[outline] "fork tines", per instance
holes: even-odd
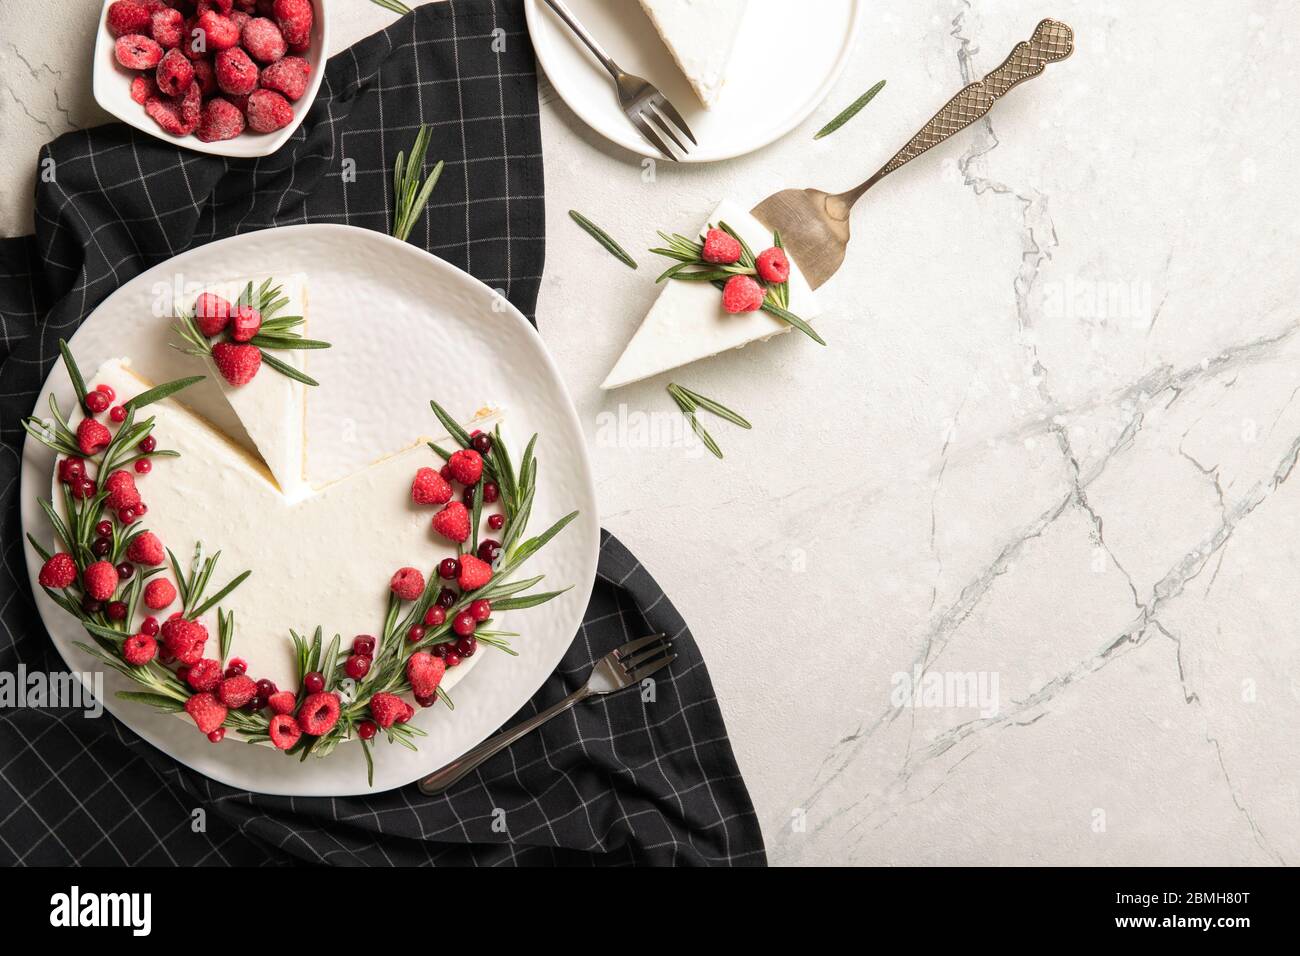
[[[625,674],[632,680],[638,681],[647,677],[674,661],[677,655],[669,653],[672,646],[665,633],[657,633],[628,642],[614,652]]]
[[[689,148],[678,135],[678,130],[693,145],[698,145],[692,132],[680,114],[662,94],[658,93],[647,100],[642,108],[630,117],[635,126],[648,141],[670,159],[677,160],[677,156],[657,133],[647,118],[669,138],[682,156],[689,154]]]

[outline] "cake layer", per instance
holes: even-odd
[[[719,98],[727,77],[727,68],[746,10],[747,0],[641,0],[641,5],[704,107],[711,108]]]

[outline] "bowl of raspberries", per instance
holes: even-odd
[[[134,127],[196,151],[234,157],[257,157],[273,153],[294,133],[318,91],[324,66],[327,40],[324,0],[107,0],[103,12],[95,52],[94,97],[105,110]]]

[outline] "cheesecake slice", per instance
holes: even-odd
[[[746,12],[747,0],[640,0],[641,5],[704,107],[711,108],[720,96],[727,77],[727,70],[738,33]]]
[[[790,331],[792,326],[764,311],[730,314],[723,309],[721,292],[710,283],[669,280],[662,282],[663,290],[601,387],[610,390],[703,359]],[[756,254],[772,245],[772,232],[736,204],[724,200],[698,232],[702,233],[710,226],[724,221],[746,241]],[[788,279],[790,311],[808,322],[820,313],[811,290],[792,260]]]

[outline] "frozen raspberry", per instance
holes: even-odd
[[[258,372],[261,362],[261,351],[255,346],[244,344],[234,344],[222,342],[213,346],[212,355],[214,363],[227,382],[235,386],[247,384]]]
[[[412,500],[418,504],[445,504],[452,498],[452,489],[449,483],[434,469],[427,467],[423,467],[418,470],[411,487]]]
[[[54,554],[43,564],[38,576],[40,585],[47,588],[60,589],[68,587],[76,580],[77,570],[75,562],[69,554],[62,552]]]
[[[470,532],[470,515],[465,506],[460,502],[453,501],[448,504],[432,518],[432,527],[437,533],[455,542],[463,542],[468,539]]]
[[[184,37],[184,17],[179,10],[171,8],[163,8],[152,13],[150,21],[150,33],[153,39],[164,49],[172,49],[179,48]]]
[[[145,5],[134,0],[117,0],[109,6],[106,18],[106,24],[111,34],[115,37],[136,34],[142,34],[148,31],[150,23],[150,12]]]
[[[730,278],[724,287],[722,300],[724,309],[730,313],[752,312],[761,308],[764,298],[764,290],[755,279],[747,275],[735,275]]]
[[[154,610],[160,610],[167,607],[175,600],[177,593],[174,585],[168,580],[164,578],[155,578],[146,585],[144,591],[144,601],[147,607]]]
[[[206,98],[219,92],[214,67],[211,61],[204,59],[192,61],[195,82],[199,84],[201,95]]]
[[[205,658],[197,661],[189,669],[185,678],[190,687],[197,691],[212,691],[216,689],[222,678],[222,669],[219,661]]]
[[[119,64],[129,69],[143,70],[155,68],[163,56],[162,47],[151,38],[140,34],[130,34],[118,38],[115,44],[115,56]]]
[[[340,702],[337,694],[330,692],[322,692],[307,695],[298,711],[298,725],[303,732],[313,736],[320,736],[329,732],[337,723],[340,713]]]
[[[297,705],[296,695],[291,691],[278,691],[267,698],[268,707],[276,714],[291,714]]]
[[[251,678],[245,675],[239,675],[222,679],[218,686],[217,694],[222,703],[231,708],[237,708],[242,707],[254,698],[257,692],[256,682]]]
[[[483,470],[483,460],[480,454],[472,449],[464,449],[455,452],[451,455],[447,463],[454,480],[465,485],[472,485],[478,482]]]
[[[712,228],[707,231],[701,257],[704,261],[717,264],[732,264],[740,260],[742,249],[739,241],[722,229]]]
[[[183,40],[180,48],[186,57],[192,61],[208,58],[209,54],[206,34],[198,28],[196,16],[190,16],[185,20]]]
[[[194,720],[200,731],[206,734],[216,731],[226,719],[228,712],[227,708],[210,692],[203,692],[191,696],[185,705],[185,710]]]
[[[411,655],[408,659],[406,667],[406,675],[416,697],[428,697],[434,693],[445,672],[445,662],[426,651],[422,651]]]
[[[483,587],[491,580],[493,572],[490,564],[472,555],[466,554],[461,557],[461,568],[458,583],[462,591],[469,591]]]
[[[178,136],[185,136],[192,132],[197,125],[197,117],[193,123],[187,122],[181,110],[185,100],[189,100],[188,92],[184,100],[169,99],[161,96],[152,96],[145,101],[145,111],[167,133]],[[197,83],[191,83],[191,89],[197,91]]]
[[[255,132],[270,133],[283,128],[291,123],[294,115],[292,106],[281,94],[270,90],[256,89],[249,95],[246,112],[248,127]]]
[[[370,710],[373,718],[380,727],[389,728],[395,723],[403,723],[413,715],[413,708],[399,697],[390,693],[382,692],[373,695],[370,702]]]
[[[111,434],[106,426],[92,419],[86,418],[79,424],[76,435],[79,447],[82,453],[89,456],[95,454],[108,445],[111,440]]]
[[[247,20],[241,33],[241,44],[251,57],[262,63],[271,63],[280,59],[285,55],[287,47],[285,39],[279,27],[271,19],[259,17]]]
[[[231,338],[237,342],[247,342],[257,334],[262,322],[262,317],[259,311],[248,305],[240,305],[233,310],[231,316]]]
[[[780,284],[788,281],[790,268],[788,258],[784,250],[778,247],[771,247],[759,254],[756,260],[756,268],[759,275],[765,282]]]
[[[261,69],[260,86],[280,93],[290,101],[295,102],[305,93],[311,69],[310,65],[305,59],[295,56],[287,56]]]
[[[234,10],[228,14],[228,16],[240,32],[242,39],[243,29],[252,17],[250,13],[242,10]]]
[[[213,10],[224,15],[228,15],[232,12],[234,5],[233,0],[197,0],[196,6],[197,12],[201,13],[207,10]]]
[[[109,492],[105,502],[108,507],[115,511],[125,508],[135,508],[140,504],[141,499],[135,484],[135,480],[131,473],[125,470],[119,469],[109,474],[105,480],[103,487]]]
[[[223,51],[236,47],[239,43],[241,33],[231,19],[213,10],[208,10],[199,14],[196,23],[196,28],[204,33],[207,50],[212,51]]]
[[[310,0],[275,0],[272,8],[275,19],[287,43],[295,47],[302,47],[310,42],[310,35],[313,23],[313,9]]]
[[[196,133],[197,138],[203,142],[212,142],[232,139],[242,133],[245,127],[245,121],[242,111],[232,103],[221,97],[213,97],[204,105],[202,118]]]
[[[159,92],[152,76],[148,74],[139,74],[131,80],[130,93],[131,99],[138,104],[143,105],[150,96],[158,96]]]
[[[411,567],[403,567],[394,573],[390,581],[390,589],[400,600],[413,601],[419,598],[423,592],[425,587],[424,577],[420,571]]]
[[[291,714],[278,714],[270,719],[269,726],[269,735],[274,746],[282,750],[288,750],[296,744],[302,733],[296,720]]]
[[[181,617],[174,617],[162,624],[161,633],[164,646],[170,654],[184,664],[193,666],[202,656],[202,651],[208,637],[207,629],[200,623]]]
[[[83,573],[83,585],[86,595],[95,601],[106,601],[111,598],[118,585],[119,579],[115,566],[107,560],[99,560],[88,566]]]
[[[231,309],[229,301],[222,297],[205,291],[196,298],[193,309],[195,321],[200,331],[204,336],[211,337],[217,335],[225,329],[229,321]]]
[[[157,643],[154,638],[146,634],[140,633],[126,638],[123,643],[122,652],[127,663],[137,666],[146,664],[153,660],[157,652]]]
[[[256,86],[258,79],[258,68],[242,49],[235,48],[220,51],[215,57],[215,70],[219,88],[224,92],[238,95],[251,93]]]
[[[162,564],[165,558],[165,551],[159,538],[153,532],[145,531],[133,539],[127,549],[127,556],[130,561],[149,566],[157,566]]]

